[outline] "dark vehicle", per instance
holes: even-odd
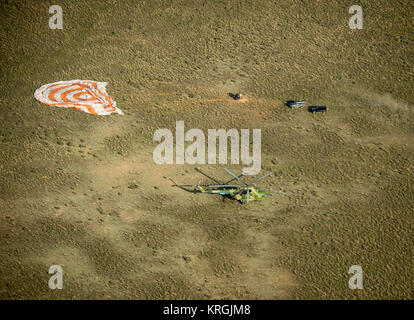
[[[318,112],[323,112],[323,113],[327,111],[327,106],[310,106],[308,109],[308,111],[313,113]]]
[[[235,100],[241,100],[242,98],[242,94],[240,93],[232,94],[234,93],[229,93],[229,96]]]
[[[289,100],[291,101],[287,101],[286,105],[290,108],[297,108],[305,106],[306,102],[303,100]]]

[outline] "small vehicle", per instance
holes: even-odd
[[[327,106],[310,106],[308,109],[308,111],[312,113],[319,112],[323,112],[323,113],[327,111]]]
[[[242,94],[241,93],[237,93],[234,95],[234,99],[237,100],[243,99],[242,98]]]
[[[304,107],[306,104],[307,103],[303,100],[289,100],[291,101],[287,101],[286,105],[290,108],[297,108]]]
[[[235,100],[241,100],[242,98],[242,94],[240,93],[232,94],[234,93],[229,93],[229,96]]]

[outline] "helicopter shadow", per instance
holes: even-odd
[[[177,187],[187,192],[195,194],[201,193],[201,191],[187,188],[189,187],[193,187],[195,186],[187,185],[178,185],[175,181],[170,178],[168,179],[175,184],[173,186]]]
[[[225,185],[230,183],[234,181],[235,179],[236,181],[236,178],[232,178],[232,179],[227,181],[223,183],[222,183],[208,175],[202,171],[198,168],[195,168],[195,170],[206,177],[210,179],[214,182],[219,185]],[[237,177],[240,178],[244,176],[243,174],[242,174]]]

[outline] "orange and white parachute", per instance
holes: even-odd
[[[40,102],[47,105],[52,106],[68,108],[72,108],[92,114],[97,115],[107,115],[113,113],[124,114],[120,109],[116,107],[116,102],[107,95],[105,88],[108,83],[86,80],[71,80],[69,81],[62,81],[46,84],[37,89],[34,94],[34,97]]]

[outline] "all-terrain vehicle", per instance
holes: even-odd
[[[290,100],[292,101],[287,101],[286,105],[290,108],[297,108],[304,107],[306,104],[307,103],[303,100]]]
[[[323,112],[323,113],[327,111],[327,106],[310,106],[308,109],[308,111],[312,113],[319,112]]]

